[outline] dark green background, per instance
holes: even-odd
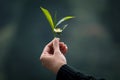
[[[69,50],[67,55],[66,55],[68,62],[68,64],[74,67],[80,71],[81,72],[92,75],[96,77],[103,77],[107,79],[108,80],[120,80],[120,30],[120,4],[119,6],[120,1],[118,0],[0,0],[0,80],[55,80],[55,75],[51,72],[44,68],[41,64],[39,57],[42,51],[42,50],[47,43],[53,39],[53,35],[52,34],[51,29],[45,17],[41,11],[40,6],[46,8],[50,11],[53,16],[56,11],[57,11],[57,16],[58,20],[63,17],[68,15],[72,15],[76,16],[76,18],[67,22],[69,25],[63,33],[61,37],[61,41],[64,41],[68,46]]]

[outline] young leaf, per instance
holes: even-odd
[[[52,17],[50,13],[47,9],[40,7],[42,11],[46,17],[53,31],[54,31],[54,23],[52,19]]]
[[[57,22],[57,12],[55,12],[54,19],[53,20],[55,26]]]
[[[67,16],[58,21],[56,25],[54,26],[56,27],[63,22],[72,18],[76,18],[73,16]]]
[[[64,26],[62,30],[63,30],[69,25],[67,24],[65,25]]]

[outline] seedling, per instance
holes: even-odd
[[[49,23],[51,27],[54,37],[58,37],[60,35],[62,35],[60,34],[64,31],[63,30],[69,25],[67,24],[60,28],[59,25],[63,22],[70,19],[75,18],[74,16],[68,16],[64,17],[57,22],[56,21],[56,15],[55,13],[54,19],[55,20],[53,20],[51,15],[49,11],[46,9],[42,7],[40,7],[45,16]]]

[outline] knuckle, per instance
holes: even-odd
[[[43,61],[44,59],[44,57],[42,55],[40,58],[40,61]]]
[[[59,50],[55,50],[54,54],[55,53],[60,53],[60,51]]]
[[[42,61],[42,58],[40,56],[40,61]]]

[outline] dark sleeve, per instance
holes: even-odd
[[[88,76],[74,70],[74,69],[67,65],[63,65],[59,70],[56,77],[56,80],[106,80],[104,79],[97,79],[92,76]]]

